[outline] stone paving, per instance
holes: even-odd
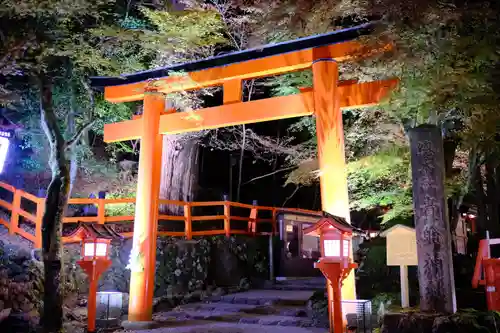
[[[217,332],[224,333],[243,333],[252,332],[265,333],[269,332],[298,333],[326,333],[328,329],[315,327],[315,323],[309,316],[307,305],[309,299],[318,288],[311,290],[302,290],[306,288],[299,288],[291,290],[284,290],[287,283],[280,283],[281,288],[277,290],[273,289],[254,290],[210,298],[207,302],[192,303],[179,306],[173,310],[155,313],[152,319],[158,324],[157,328],[146,330],[135,330],[134,333],[213,333]],[[302,283],[296,281],[291,283],[300,287]]]

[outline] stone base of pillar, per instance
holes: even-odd
[[[126,330],[141,330],[158,328],[160,326],[158,322],[152,321],[123,321],[121,325],[122,328]]]

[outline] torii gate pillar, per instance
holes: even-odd
[[[343,217],[349,222],[350,216],[348,197],[347,176],[345,157],[343,125],[338,91],[339,75],[337,62],[333,59],[319,59],[313,63],[312,68],[313,73],[314,105],[316,120],[318,155],[320,171],[320,182],[322,206],[322,210],[336,216]],[[342,285],[342,299],[352,300],[356,299],[354,272],[352,270]],[[327,282],[329,314],[332,314],[333,287]],[[333,322],[329,326],[333,329]]]
[[[159,92],[147,91],[144,96],[144,104],[141,128],[141,136],[137,187],[133,238],[133,246],[130,256],[129,267],[131,271],[128,322],[148,322],[152,320],[152,305],[155,283],[156,247],[158,216],[158,203],[161,172],[162,144],[162,136],[159,132],[160,115],[165,111],[165,95]]]

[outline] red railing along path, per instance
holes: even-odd
[[[196,236],[224,235],[228,237],[236,234],[259,235],[268,235],[276,233],[276,218],[277,212],[303,213],[316,215],[320,216],[320,212],[300,209],[268,207],[227,201],[189,202],[160,199],[158,204],[183,206],[184,216],[165,215],[160,213],[159,220],[174,221],[184,221],[184,231],[159,231],[158,236],[178,236],[190,239]],[[10,234],[17,234],[34,243],[35,248],[40,248],[42,240],[41,228],[43,215],[45,207],[45,198],[41,198],[2,182],[0,182],[0,187],[12,193],[14,199],[10,202],[0,199],[0,206],[10,212],[10,221],[6,220],[0,216],[0,223],[8,229]],[[73,216],[64,218],[63,223],[96,223],[100,224],[111,223],[131,223],[135,220],[133,215],[107,216],[106,211],[106,205],[119,204],[135,204],[135,198],[117,198],[113,199],[95,198],[70,198],[69,205],[93,205],[97,207],[97,216]],[[193,222],[208,221],[215,221],[218,220],[223,221],[223,229],[193,231]],[[193,207],[219,207],[222,215],[192,215]],[[34,226],[34,235],[28,232],[19,226],[21,216],[24,223],[28,222]],[[251,212],[246,216],[236,215],[231,215],[232,208],[242,208],[247,209]],[[240,221],[247,222],[247,229],[239,229],[231,228],[231,221]],[[265,232],[258,231],[258,225],[263,223],[270,223],[273,231]],[[22,203],[26,199],[32,208],[30,213],[24,209]],[[127,238],[132,237],[133,232],[120,232],[121,236]],[[72,237],[63,237],[63,243],[74,242]],[[259,214],[266,212],[271,218],[259,218]]]

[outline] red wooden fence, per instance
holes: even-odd
[[[184,221],[184,231],[159,231],[158,236],[181,236],[191,239],[196,236],[224,235],[228,237],[235,234],[260,235],[276,234],[276,218],[277,212],[303,213],[319,215],[319,212],[300,209],[270,207],[246,204],[228,201],[190,202],[160,199],[159,205],[176,205],[184,207],[184,216],[178,216],[159,214],[159,220]],[[13,197],[12,203],[0,199],[0,207],[10,211],[10,220],[8,221],[0,217],[0,223],[8,229],[10,234],[17,234],[33,242],[36,248],[40,248],[42,240],[41,228],[45,205],[45,198],[41,198],[2,182],[0,182],[0,187],[12,193]],[[120,216],[106,216],[106,205],[119,204],[135,204],[135,198],[102,199],[98,198],[70,198],[68,204],[77,205],[97,205],[97,216],[75,216],[63,218],[63,223],[96,223],[100,224],[111,223],[133,223],[134,215]],[[193,231],[193,222],[204,221],[216,221],[223,220],[223,229],[198,231]],[[192,207],[222,207],[223,215],[213,215],[193,216]],[[22,229],[19,224],[21,216],[26,221],[34,226],[34,235]],[[250,213],[246,216],[231,215],[232,207],[249,209]],[[22,200],[26,200],[36,207],[34,215],[22,208]],[[231,228],[231,221],[243,221],[248,223],[245,230]],[[270,223],[273,231],[267,232],[259,232],[257,226],[262,223]],[[120,232],[123,237],[132,237],[133,232]],[[269,218],[259,218],[259,213],[268,212]],[[72,241],[71,237],[63,237],[63,242],[67,243]]]

